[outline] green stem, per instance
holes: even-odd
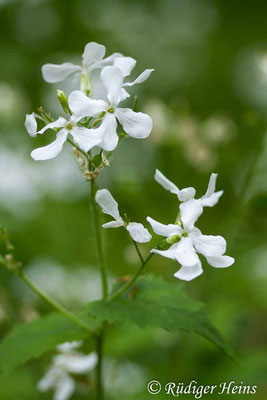
[[[46,294],[31,281],[29,277],[28,277],[23,273],[21,269],[17,269],[15,272],[35,293],[47,303],[63,315],[88,333],[92,335],[92,332],[87,325],[83,321],[78,318],[71,312],[66,309],[60,304],[56,301]]]
[[[96,350],[98,357],[98,362],[96,368],[96,400],[104,400],[104,396],[103,371],[103,352],[104,332],[104,328],[103,328],[101,333],[96,337]]]
[[[148,263],[154,254],[155,253],[150,253],[147,257],[147,258],[142,261],[141,262],[141,266],[137,271],[133,277],[123,286],[108,299],[111,301],[116,299],[119,297],[129,289],[127,288],[130,288],[138,278],[142,272],[147,263]]]
[[[99,266],[100,267],[102,286],[102,296],[103,300],[107,299],[108,295],[108,282],[106,268],[104,261],[103,253],[103,249],[100,230],[99,228],[99,224],[98,211],[96,206],[95,197],[95,182],[93,178],[91,181],[91,202],[93,218],[94,231],[96,240],[97,254]]]
[[[93,221],[94,228],[96,241],[97,255],[101,274],[102,288],[102,299],[106,300],[108,296],[108,282],[106,268],[104,261],[102,241],[101,238],[101,233],[99,227],[99,223],[98,212],[95,200],[95,182],[93,178],[91,181],[91,202]],[[103,377],[103,369],[102,365],[103,357],[103,350],[104,334],[105,326],[103,325],[100,333],[96,339],[96,350],[98,357],[98,362],[96,368],[96,400],[104,400]]]
[[[139,248],[136,241],[132,240],[136,250],[142,264],[144,261],[144,260]]]

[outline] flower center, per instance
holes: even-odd
[[[188,237],[188,233],[187,232],[183,232],[182,235],[184,237]]]
[[[110,107],[107,111],[107,112],[111,113],[115,113],[113,112],[115,111],[113,107]]]
[[[66,126],[66,129],[70,131],[72,130],[73,126],[69,121]]]

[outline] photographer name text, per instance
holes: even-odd
[[[147,384],[147,389],[149,393],[155,395],[161,392],[165,392],[165,394],[175,397],[188,394],[193,395],[195,399],[200,399],[204,396],[209,394],[228,395],[255,394],[257,390],[257,385],[247,385],[242,382],[237,382],[233,381],[227,382],[222,382],[218,384],[212,385],[203,385],[194,380],[192,380],[189,384],[170,382],[162,386],[160,382],[156,380],[152,380]]]

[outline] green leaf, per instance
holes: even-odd
[[[219,347],[222,351],[231,356],[231,351],[221,335],[209,320],[203,308],[202,304],[190,298],[182,289],[183,285],[179,283],[171,283],[152,276],[140,277],[136,285],[133,299],[127,294],[120,299],[110,302],[98,301],[91,303],[83,310],[74,314],[86,323],[93,332],[100,327],[102,322],[125,324],[132,323],[142,328],[151,327],[160,327],[172,333],[177,333],[181,331],[195,332],[201,335]],[[52,349],[57,345],[66,341],[80,340],[88,337],[88,333],[64,317],[58,314],[53,314],[18,326],[1,341],[0,348],[0,373],[9,373],[22,364],[33,358],[39,357],[45,352]]]
[[[160,327],[172,333],[179,333],[181,330],[200,334],[221,349],[228,356],[233,357],[232,352],[229,346],[225,341],[219,331],[213,326],[208,317],[201,304],[192,299],[183,292],[181,284],[166,282],[160,278],[156,278],[152,276],[143,277],[138,281],[136,294],[133,299],[126,297],[110,302],[104,302],[100,301],[92,303],[88,306],[88,312],[93,315],[103,318],[110,323],[114,322],[121,323],[133,323],[142,328],[149,327]]]
[[[13,371],[14,369],[30,360],[30,359],[38,357],[47,351],[52,349],[59,344],[67,341],[80,340],[87,337],[88,333],[61,315],[59,314],[50,314],[49,316],[38,319],[34,321],[16,326],[2,341],[0,345],[0,373],[7,374]],[[81,313],[76,314],[85,321],[92,330],[96,329],[99,325],[97,319],[89,316],[85,316]]]

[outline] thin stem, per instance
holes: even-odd
[[[47,303],[63,315],[88,333],[92,335],[92,332],[87,325],[83,321],[78,318],[71,312],[66,309],[60,304],[56,301],[46,294],[31,281],[29,277],[28,277],[23,273],[21,269],[17,269],[15,272],[35,293]]]
[[[147,257],[146,259],[141,262],[141,266],[137,271],[133,277],[121,288],[111,296],[110,296],[109,300],[114,300],[121,296],[124,293],[131,287],[138,278],[142,272],[147,263],[148,263],[154,254],[155,253],[150,253]]]
[[[100,267],[102,286],[102,296],[103,300],[107,299],[108,295],[108,282],[106,268],[104,261],[103,253],[103,249],[100,230],[99,228],[99,224],[98,211],[96,206],[95,197],[95,183],[93,178],[91,181],[91,202],[93,218],[93,222],[95,234],[96,242],[97,254],[99,266]]]
[[[136,241],[132,240],[136,250],[142,264],[144,261],[144,260],[139,248]]]
[[[104,332],[104,328],[103,328],[101,333],[96,337],[96,349],[98,357],[98,362],[96,368],[96,400],[104,400],[104,396],[103,373],[103,352]]]

